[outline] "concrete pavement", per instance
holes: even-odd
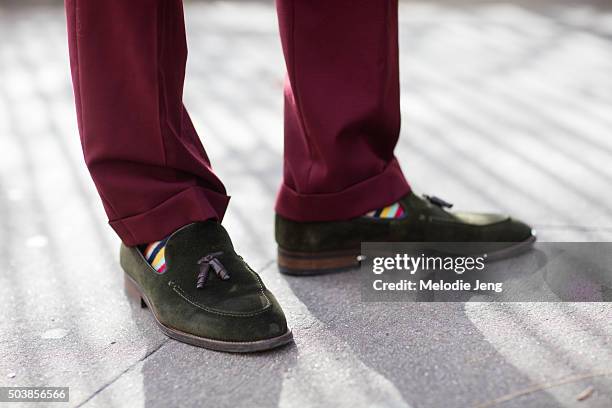
[[[185,101],[217,171],[233,197],[225,222],[240,253],[256,268],[284,306],[297,343],[272,354],[228,355],[187,346],[166,338],[157,330],[148,311],[132,306],[122,291],[122,272],[117,261],[118,241],[109,227],[81,157],[69,79],[63,9],[54,3],[37,7],[0,6],[0,188],[0,251],[4,266],[0,276],[0,386],[50,385],[71,387],[70,406],[299,407],[456,407],[485,406],[518,407],[608,407],[612,405],[612,376],[595,376],[612,370],[612,306],[598,303],[520,303],[376,304],[359,302],[359,280],[355,272],[303,279],[279,275],[274,262],[273,199],[281,177],[283,65],[273,5],[268,2],[195,2],[186,4],[190,51]],[[604,2],[474,2],[470,1],[402,2],[400,32],[403,127],[397,155],[415,190],[447,198],[459,208],[509,212],[534,224],[542,241],[612,241],[612,9]],[[595,392],[580,403],[576,397],[591,385]]]

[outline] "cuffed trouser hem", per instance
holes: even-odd
[[[382,208],[397,201],[412,190],[406,180],[396,159],[393,159],[382,173],[353,185],[340,192],[317,194],[301,194],[283,184],[277,197],[276,206],[276,212],[283,217],[300,222],[331,221],[351,219],[362,215],[371,210]]]
[[[144,244],[163,239],[181,227],[194,222],[215,219],[221,221],[227,207],[230,197],[220,193],[202,187],[196,186],[184,190],[163,202],[152,209],[143,213],[111,221],[109,223],[119,236],[125,245],[130,246]]]

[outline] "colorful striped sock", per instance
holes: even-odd
[[[375,210],[369,212],[364,215],[365,217],[385,219],[398,219],[406,217],[406,212],[399,202],[397,202],[392,204],[381,209]]]
[[[141,247],[141,251],[149,264],[160,274],[165,272],[166,268],[165,255],[165,248],[168,238],[148,244]]]

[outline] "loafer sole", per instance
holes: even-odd
[[[343,251],[315,252],[302,252],[286,250],[279,246],[277,258],[278,267],[280,272],[287,275],[304,276],[326,274],[340,272],[359,267],[360,249],[355,249]],[[530,249],[536,241],[536,235],[531,235],[530,237],[506,248],[495,251],[489,252],[488,256],[491,261],[504,259],[518,255]]]
[[[219,340],[198,336],[172,328],[162,323],[158,318],[152,303],[147,297],[135,280],[125,273],[125,290],[127,295],[134,300],[139,302],[142,308],[148,307],[152,314],[156,323],[162,331],[167,336],[181,342],[200,347],[217,351],[237,353],[246,353],[259,352],[273,349],[287,344],[293,342],[293,336],[290,329],[282,335],[268,339],[247,342],[227,341]]]

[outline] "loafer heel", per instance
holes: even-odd
[[[284,249],[278,246],[278,264],[280,272],[289,275],[312,275],[336,272],[358,267],[360,250],[335,251],[319,252],[305,252],[291,251]]]
[[[147,305],[141,295],[139,290],[134,282],[124,273],[124,287],[126,295],[132,300],[140,303],[141,308],[147,308]]]

